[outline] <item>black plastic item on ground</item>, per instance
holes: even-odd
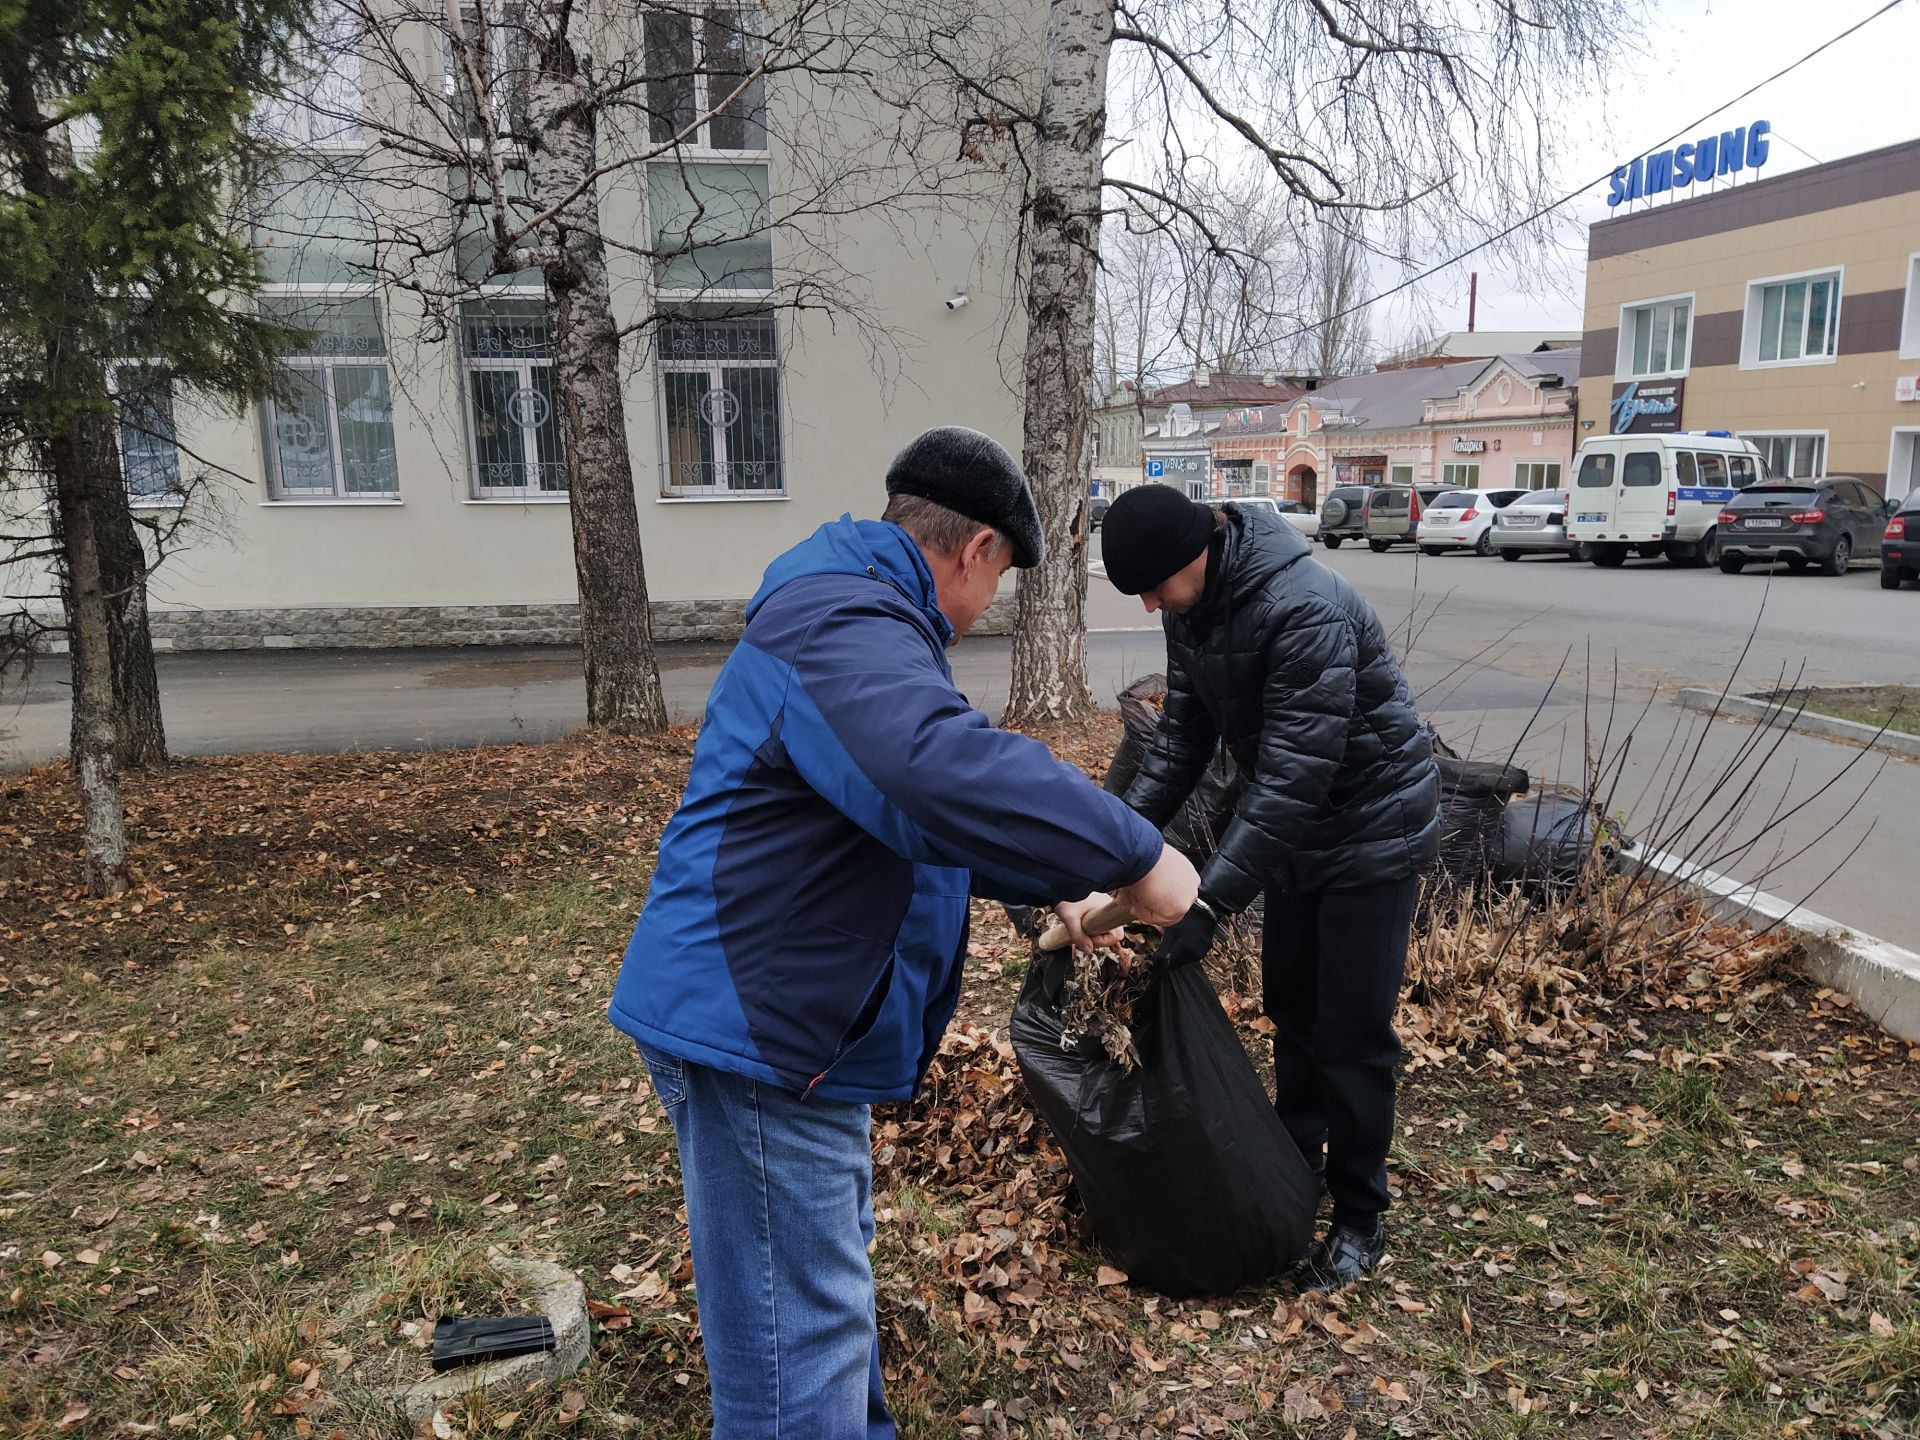
[[[1617,826],[1597,818],[1594,807],[1581,792],[1559,788],[1550,788],[1509,801],[1502,817],[1501,855],[1491,874],[1494,882],[1551,890],[1573,885],[1591,871],[1611,871],[1631,842]]]
[[[1109,1059],[1095,1039],[1066,1048],[1056,1002],[1072,971],[1071,950],[1035,958],[1011,1017],[1011,1039],[1029,1094],[1061,1145],[1102,1248],[1135,1284],[1173,1297],[1225,1295],[1273,1276],[1300,1259],[1310,1239],[1319,1193],[1306,1163],[1286,1132],[1200,964],[1181,967],[1151,986],[1137,1003],[1132,1034],[1142,1061],[1131,1073]]]
[[[1531,781],[1526,771],[1514,765],[1461,759],[1435,736],[1435,758],[1440,780],[1440,833],[1434,871],[1447,884],[1469,890],[1481,886],[1498,873],[1503,861],[1506,841],[1505,818],[1510,799],[1527,791]]]
[[[550,1320],[544,1315],[501,1317],[442,1317],[434,1330],[431,1365],[436,1372],[476,1363],[556,1349],[558,1344]]]
[[[1164,839],[1198,865],[1214,853],[1219,837],[1233,817],[1244,786],[1233,760],[1219,748],[1186,803],[1162,831]],[[1124,794],[1134,778],[1161,720],[1161,711],[1154,702],[1165,699],[1166,677],[1158,673],[1144,676],[1117,694],[1124,730],[1103,784],[1108,793]]]

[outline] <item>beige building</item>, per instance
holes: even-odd
[[[396,176],[370,120],[384,102],[370,61],[333,61],[319,88],[370,108],[364,126],[293,103],[273,118],[296,152],[256,229],[271,284],[263,303],[319,333],[307,351],[289,357],[291,393],[236,416],[174,393],[163,374],[133,363],[118,366],[125,471],[137,504],[165,519],[188,482],[192,520],[152,579],[153,634],[163,648],[566,641],[576,635],[574,568],[546,304],[539,277],[490,281],[436,319],[405,287],[382,282],[374,258],[401,233],[478,231],[449,201],[445,175]],[[1001,169],[976,165],[945,212],[866,209],[852,188],[836,215],[781,226],[788,186],[825,162],[786,163],[764,117],[806,103],[775,80],[768,95],[755,88],[688,134],[681,152],[607,178],[601,196],[617,320],[624,328],[666,311],[673,321],[627,350],[625,412],[657,635],[714,639],[732,633],[769,560],[839,514],[877,515],[885,466],[903,441],[933,424],[972,425],[1020,452],[1021,410],[1013,385],[1024,335],[1014,278],[1016,209]],[[650,12],[646,46],[719,71],[727,66],[702,48],[751,34],[749,11]],[[825,257],[866,303],[863,319],[784,305]],[[864,148],[897,121],[876,104],[871,115],[837,113],[821,135]],[[0,574],[6,607],[46,605],[47,579],[18,567]],[[619,248],[623,236],[657,252],[689,234],[710,248],[658,263]],[[705,92],[668,97],[676,115],[704,110]],[[464,267],[485,249],[463,241],[446,262]],[[950,133],[937,163],[959,165]]]
[[[1920,140],[1610,219],[1590,230],[1578,415],[1582,434],[1725,429],[1756,441],[1776,476],[1854,475],[1890,495],[1904,494],[1920,481]]]

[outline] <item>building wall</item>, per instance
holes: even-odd
[[[665,498],[657,373],[645,344],[630,346],[625,384],[626,419],[649,590],[662,634],[710,639],[737,632],[740,611],[773,557],[838,515],[876,516],[885,504],[881,477],[897,448],[926,427],[958,423],[985,431],[1019,454],[1023,419],[1016,387],[1025,326],[1010,259],[1019,248],[1009,179],[991,166],[978,166],[941,214],[853,205],[803,245],[789,233],[774,236],[776,278],[794,279],[786,264],[817,265],[821,245],[867,298],[863,324],[818,310],[778,312],[780,421],[786,478],[783,494]],[[150,597],[156,638],[179,647],[545,641],[578,633],[570,512],[566,498],[479,499],[469,475],[468,423],[457,336],[441,334],[404,288],[378,289],[391,383],[398,492],[392,499],[276,499],[268,484],[269,441],[258,405],[238,415],[173,396],[183,470],[199,476],[184,529],[153,576]],[[611,238],[648,234],[642,186],[628,176],[602,186],[602,220]],[[613,252],[613,303],[623,326],[646,318],[655,302],[643,260]],[[45,610],[50,589],[44,574],[0,570],[0,596]],[[424,200],[384,184],[368,187],[377,215],[444,205],[423,181]],[[833,120],[841,136],[890,123],[877,112]],[[777,147],[770,160],[777,213],[783,165]],[[970,304],[950,311],[943,302],[964,287]]]
[[[1737,432],[1826,432],[1825,473],[1854,475],[1897,495],[1909,488],[1911,435],[1920,428],[1920,402],[1898,399],[1897,381],[1920,372],[1920,350],[1909,342],[1903,359],[1902,333],[1913,299],[1909,283],[1920,246],[1920,141],[1626,216],[1594,227],[1590,239],[1579,412],[1583,433],[1606,433],[1619,362],[1621,307],[1670,296],[1692,296],[1691,340],[1680,425],[1687,430],[1728,429]],[[1842,271],[1835,358],[1762,367],[1744,359],[1749,282],[1828,268]]]

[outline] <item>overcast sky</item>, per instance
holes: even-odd
[[[1666,137],[1687,125],[1683,139],[1764,119],[1772,123],[1774,140],[1762,178],[1920,137],[1920,0],[1907,0],[1832,49],[1727,109],[1724,102],[1881,7],[1883,0],[1655,0],[1645,54],[1629,59],[1593,93],[1568,93],[1565,103],[1567,165],[1556,188],[1560,193],[1668,142]],[[1481,329],[1581,328],[1586,225],[1608,215],[1602,183],[1568,207],[1580,223],[1570,234],[1558,275],[1528,278],[1497,272],[1482,257],[1453,266],[1423,285],[1423,299],[1440,328],[1465,328],[1469,272],[1480,270],[1478,325]],[[1402,336],[1411,322],[1405,304],[1385,304],[1374,317],[1375,336]],[[1707,123],[1691,127],[1712,106],[1722,106]],[[1381,272],[1383,285],[1397,277]]]

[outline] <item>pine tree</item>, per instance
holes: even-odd
[[[239,405],[274,387],[288,333],[249,314],[244,301],[260,284],[258,264],[232,210],[255,102],[275,90],[291,64],[291,39],[305,20],[309,0],[0,0],[0,257],[0,475],[11,489],[40,492],[50,521],[44,534],[24,538],[15,559],[38,554],[55,564],[72,662],[73,759],[85,815],[87,884],[94,895],[117,894],[127,883],[127,846],[119,783],[120,768],[165,756],[145,607],[149,548],[135,522],[120,471],[116,429],[123,421],[109,378],[116,362],[135,360],[155,366],[178,388]]]

